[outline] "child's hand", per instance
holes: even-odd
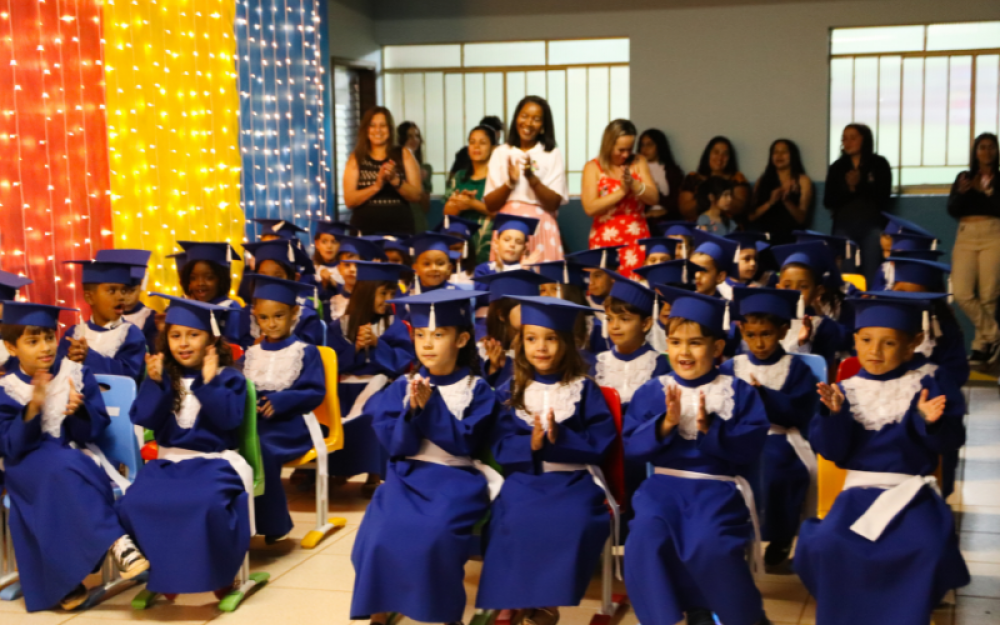
[[[68,416],[74,414],[79,409],[83,402],[83,396],[76,388],[71,380],[67,378],[67,384],[69,385],[70,391],[66,408],[64,414]]]
[[[68,339],[70,343],[67,353],[67,358],[73,362],[82,363],[84,362],[89,351],[89,347],[85,337],[78,340],[73,338]]]
[[[419,380],[415,380],[414,395],[417,405],[420,409],[424,409],[431,396],[432,390],[429,381],[421,379]]]
[[[804,316],[802,320],[802,324],[799,331],[798,340],[798,345],[801,346],[809,342],[811,337],[813,326],[812,316]]]
[[[147,377],[157,383],[162,383],[163,365],[163,354],[158,354],[154,355],[146,353],[145,358]]]
[[[838,386],[820,382],[817,385],[821,403],[825,406],[834,414],[839,413],[842,407],[845,397]]]
[[[711,414],[708,413],[706,409],[706,402],[704,392],[700,391],[698,404],[697,423],[698,430],[703,434],[707,434],[711,425],[712,419]]]
[[[154,313],[154,322],[158,333],[162,334],[165,329],[165,325],[166,313]]]
[[[541,422],[540,416],[536,415],[534,417],[534,425],[531,438],[531,447],[532,451],[537,451],[541,450],[544,444],[546,434]]]
[[[489,374],[493,374],[502,369],[506,361],[506,353],[503,349],[502,344],[497,340],[488,336],[485,340],[485,347],[487,358],[489,362]]]
[[[414,410],[418,407],[416,395],[417,393],[417,384],[418,380],[415,378],[409,379],[409,405],[411,410]]]
[[[922,390],[917,403],[917,407],[921,415],[927,423],[936,423],[943,415],[946,404],[946,396],[942,395],[938,396],[931,400],[927,400],[929,392],[926,388]]]
[[[750,383],[753,387],[758,388],[762,386],[761,384],[753,374],[750,374]]]
[[[260,403],[258,407],[258,414],[266,418],[270,418],[274,416],[275,410],[272,404],[270,403],[269,398],[264,398]]]
[[[550,443],[555,444],[558,437],[558,426],[554,416],[554,411],[550,408],[547,417],[548,427],[547,438]]]
[[[540,263],[543,259],[544,251],[544,250],[540,247],[529,253],[528,254],[526,248],[526,254],[522,260],[522,265],[532,265]]]
[[[665,416],[660,428],[660,436],[665,437],[679,424],[681,417],[681,399],[682,393],[680,387],[671,387],[666,388],[666,411]]]
[[[208,347],[203,363],[202,374],[204,383],[207,384],[211,382],[217,374],[219,369],[218,355],[215,346]]]
[[[47,387],[53,376],[48,371],[38,370],[33,377],[32,382],[33,390],[31,399],[29,402],[25,418],[26,422],[30,421],[42,410],[47,394]]]
[[[368,340],[367,336],[370,331],[370,326],[366,325],[358,328],[355,343],[356,352],[362,350],[368,346]]]

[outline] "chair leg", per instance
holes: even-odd
[[[88,597],[81,606],[82,610],[88,609],[110,598],[135,585],[144,583],[148,580],[149,572],[144,572],[132,579],[121,579],[120,575],[110,557],[106,557],[102,567],[102,584],[89,591]]]
[[[301,541],[302,549],[313,549],[327,536],[337,530],[346,526],[347,522],[346,518],[340,517],[329,517],[329,502],[328,485],[329,479],[327,462],[322,458],[316,462],[316,522],[314,530],[310,531]]]
[[[3,525],[2,539],[3,543],[3,551],[0,555],[3,560],[3,567],[0,573],[0,600],[13,601],[21,597],[21,590],[13,546],[8,517],[8,512],[0,500],[0,519]]]
[[[609,625],[621,605],[625,603],[627,596],[613,593],[614,561],[615,555],[611,537],[605,544],[602,556],[602,572],[601,609],[592,618],[590,625]]]
[[[246,555],[240,570],[239,582],[236,588],[224,597],[219,604],[219,609],[224,612],[234,612],[245,598],[267,583],[270,577],[269,573],[263,572],[249,573],[249,559]]]

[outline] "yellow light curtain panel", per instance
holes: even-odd
[[[236,69],[233,0],[106,0],[103,13],[107,114],[109,139],[114,240],[116,248],[141,248],[152,252],[148,289],[181,295],[174,263],[167,255],[181,251],[176,240],[230,241],[241,254],[246,221],[240,205],[239,100]],[[233,295],[243,264],[233,263]]]

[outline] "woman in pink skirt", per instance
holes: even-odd
[[[585,165],[581,197],[584,211],[594,219],[589,238],[589,248],[623,245],[629,246],[619,252],[619,273],[632,278],[632,270],[644,264],[644,253],[637,241],[651,237],[645,217],[646,206],[654,206],[659,199],[659,193],[652,179],[648,163],[641,155],[637,156],[633,153],[637,131],[629,120],[619,119],[611,122],[604,131],[599,156]]]
[[[508,144],[497,147],[491,156],[485,191],[484,201],[491,214],[499,212],[536,218],[541,221],[536,232],[529,240],[528,251],[534,262],[563,260],[563,248],[557,222],[558,208],[568,202],[568,189],[563,158],[556,144],[553,117],[548,103],[539,96],[527,96],[518,103],[508,135]]]

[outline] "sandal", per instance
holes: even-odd
[[[560,621],[560,616],[558,608],[539,608],[534,610],[523,618],[522,625],[555,625]]]

